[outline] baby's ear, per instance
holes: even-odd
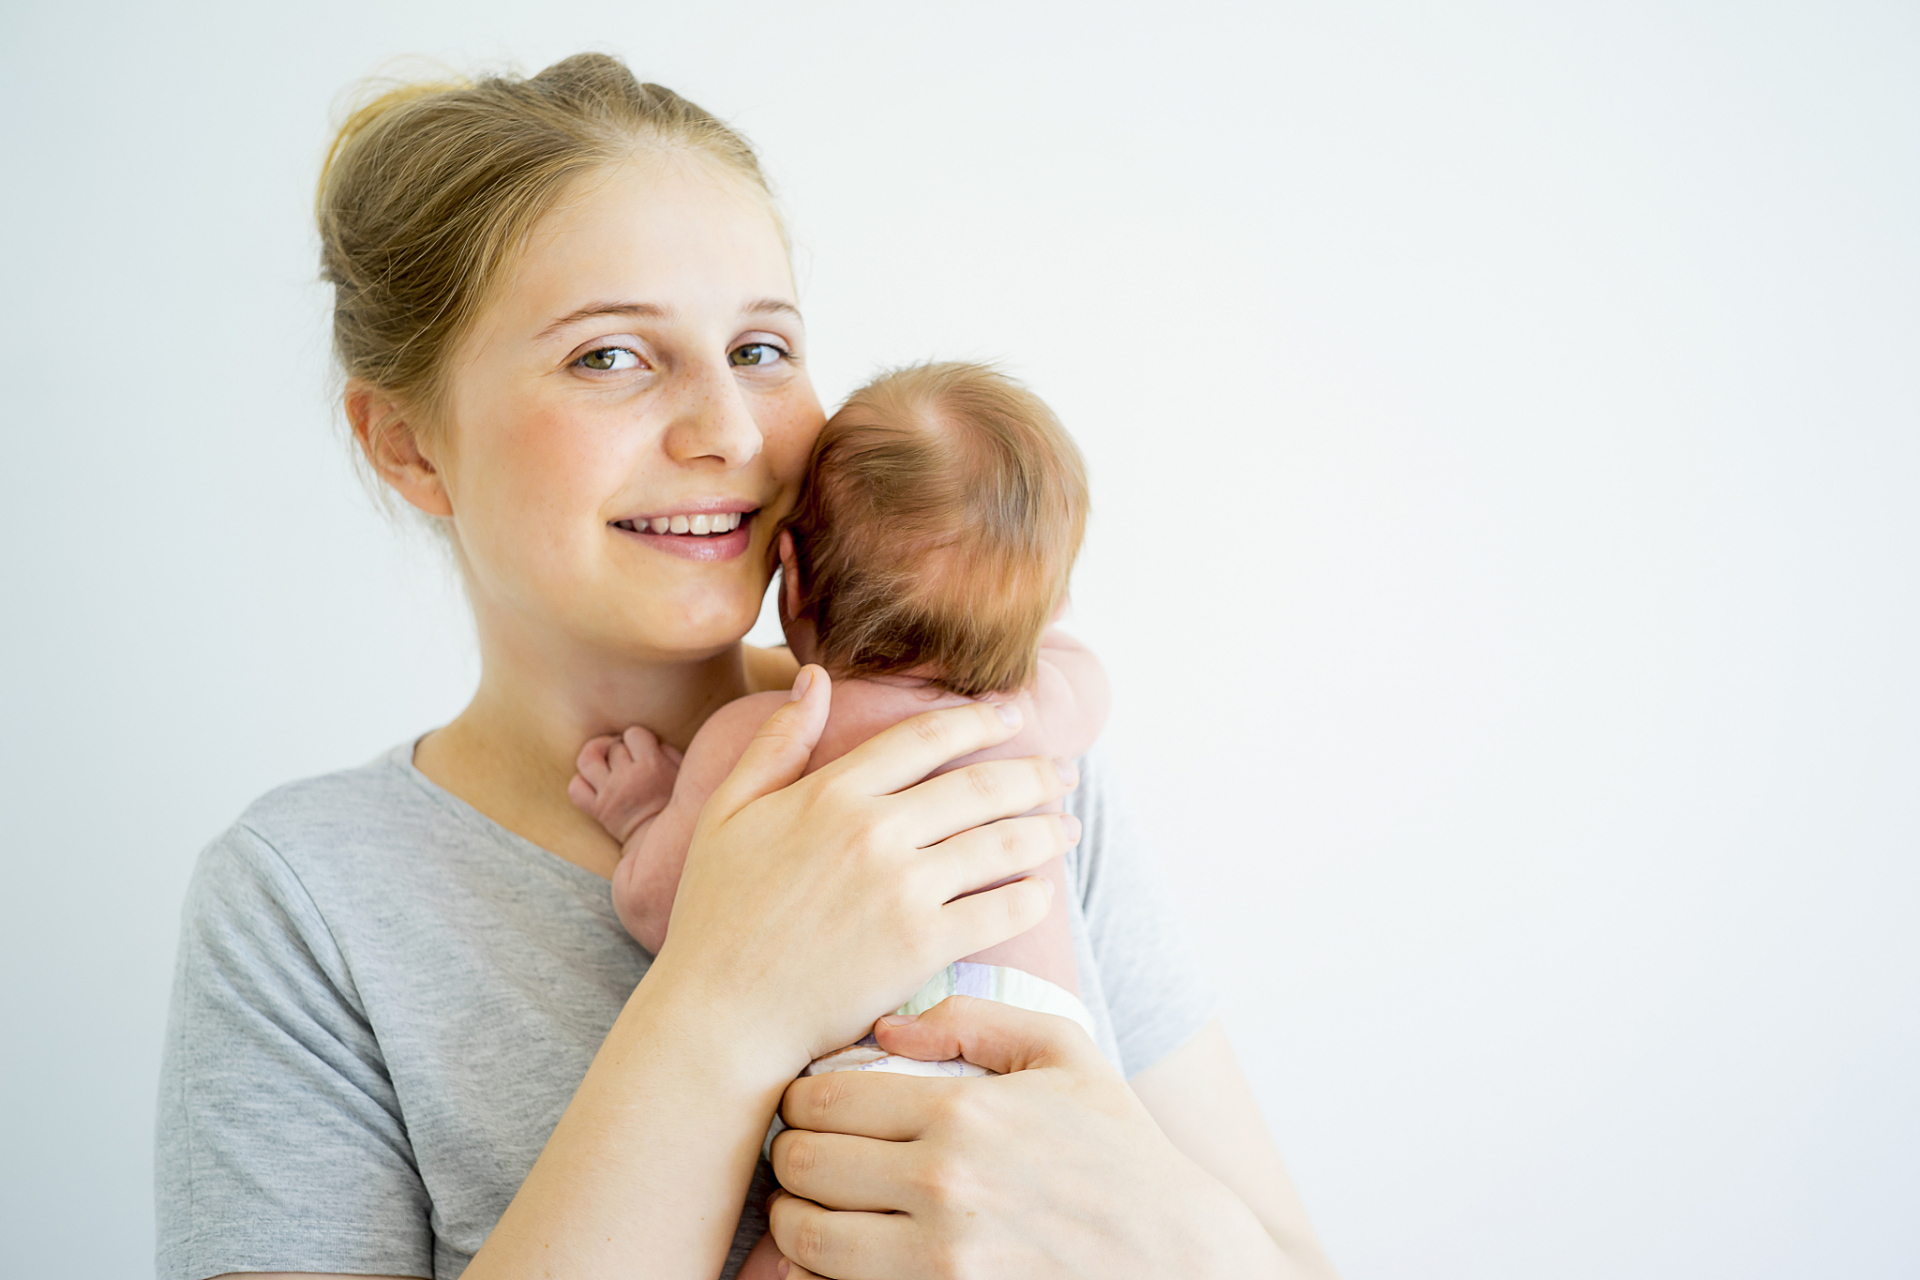
[[[791,529],[781,531],[778,543],[778,551],[782,572],[782,599],[788,618],[798,618],[800,611],[800,586],[795,545]]]

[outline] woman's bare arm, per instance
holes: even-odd
[[[1188,1044],[1130,1081],[1132,1089],[1167,1139],[1197,1166],[1235,1195],[1254,1215],[1279,1247],[1287,1270],[1282,1274],[1302,1280],[1337,1280],[1337,1273],[1325,1254],[1265,1126],[1255,1100],[1219,1023],[1215,1020]],[[324,1280],[318,1277],[288,1275],[271,1280]]]
[[[893,727],[812,775],[800,778],[826,718],[830,680],[810,667],[797,698],[772,716],[703,812],[682,880],[672,934],[623,1009],[525,1181],[464,1275],[472,1280],[549,1275],[588,1280],[644,1274],[650,1280],[712,1280],[723,1263],[767,1123],[783,1088],[809,1059],[858,1037],[877,1014],[903,1001],[931,969],[1033,925],[1053,895],[1045,881],[1029,877],[965,898],[966,887],[1018,874],[1059,855],[1073,828],[1057,814],[994,820],[1058,798],[1069,776],[1047,759],[989,761],[921,782],[939,764],[1007,739],[1015,728],[996,708],[975,704],[932,712]],[[848,993],[867,992],[866,1009]]]
[[[1324,1252],[1219,1020],[1210,1022],[1192,1041],[1128,1082],[1164,1134],[1187,1157],[1236,1196],[1252,1211],[1283,1251],[1296,1276],[1333,1280],[1337,1274]]]
[[[994,708],[978,704],[932,712],[889,729],[816,773],[800,778],[826,718],[831,681],[817,668],[807,668],[799,697],[773,715],[702,814],[676,901],[673,931],[618,1018],[521,1188],[465,1273],[472,1280],[552,1274],[580,1280],[633,1275],[640,1260],[648,1277],[712,1280],[725,1256],[768,1119],[785,1084],[813,1057],[857,1038],[877,1014],[904,1001],[928,971],[1031,926],[1046,911],[1052,889],[1030,876],[967,898],[964,889],[1022,873],[1056,856],[1070,841],[1070,826],[1058,815],[1012,818],[1065,793],[1068,776],[1046,759],[994,760],[920,782],[940,764],[1005,740],[1016,729]],[[867,1009],[847,993],[865,992]]]

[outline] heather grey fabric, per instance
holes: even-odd
[[[266,795],[202,853],[187,896],[161,1083],[157,1140],[158,1268],[162,1280],[194,1280],[231,1271],[302,1271],[457,1277],[514,1195],[650,957],[619,926],[605,881],[515,836],[439,788],[411,766],[411,742],[360,768],[289,785]],[[1167,907],[1156,869],[1096,750],[1082,762],[1082,783],[1070,803],[1086,831],[1068,866],[1082,987],[1104,1052],[1130,1076],[1190,1039],[1213,1013],[1209,990]],[[772,1178],[761,1164],[724,1274],[730,1276],[764,1227],[763,1200]]]

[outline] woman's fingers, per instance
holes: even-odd
[[[881,1019],[874,1027],[875,1037],[887,1052],[930,1062],[960,1058],[1003,1075],[1049,1066],[1071,1066],[1083,1071],[1112,1070],[1083,1030],[1068,1019],[1018,1008],[1003,1002],[953,995],[918,1017],[899,1015]]]
[[[903,1142],[920,1137],[960,1081],[876,1071],[843,1071],[799,1078],[788,1087],[782,1101],[781,1116],[793,1129],[855,1136],[889,1142]]]
[[[703,813],[723,822],[753,801],[789,785],[801,777],[826,723],[831,699],[831,679],[823,668],[808,664],[795,679],[791,699],[764,722],[727,778],[714,791]]]
[[[1078,782],[1077,768],[1072,760],[1056,761],[1043,756],[985,761],[931,777],[897,796],[910,822],[902,831],[920,847],[929,846],[958,832],[1000,819],[1022,814],[1061,798]]]
[[[821,770],[821,776],[831,778],[862,795],[888,795],[908,787],[948,762],[1006,741],[1019,729],[1020,711],[1010,704],[977,703],[922,713],[885,729]],[[1015,808],[992,816],[1006,816],[1023,811]]]
[[[938,888],[945,901],[1038,868],[1078,842],[1081,829],[1080,819],[1070,814],[1041,814],[1002,820],[961,832],[923,851],[927,874],[940,876]]]
[[[917,1209],[902,1198],[914,1182],[905,1167],[911,1155],[910,1144],[830,1132],[801,1131],[790,1128],[782,1131],[772,1143],[771,1164],[782,1188],[835,1211],[885,1212]],[[880,1073],[847,1072],[835,1074],[876,1074]]]
[[[941,909],[941,927],[946,936],[941,951],[958,956],[970,955],[1021,934],[1038,924],[1046,916],[1056,889],[1046,876],[1033,875],[951,901]]]
[[[769,1203],[769,1227],[783,1256],[791,1261],[789,1279],[811,1273],[846,1280],[893,1280],[911,1273],[912,1220],[908,1215],[860,1212],[836,1212],[792,1194],[776,1192]]]

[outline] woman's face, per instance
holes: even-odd
[[[484,640],[591,648],[642,661],[707,657],[737,642],[754,622],[766,586],[769,530],[790,503],[824,415],[805,368],[804,337],[785,246],[765,200],[696,160],[645,156],[584,178],[537,226],[522,257],[454,355],[442,428],[425,451],[441,481]]]

